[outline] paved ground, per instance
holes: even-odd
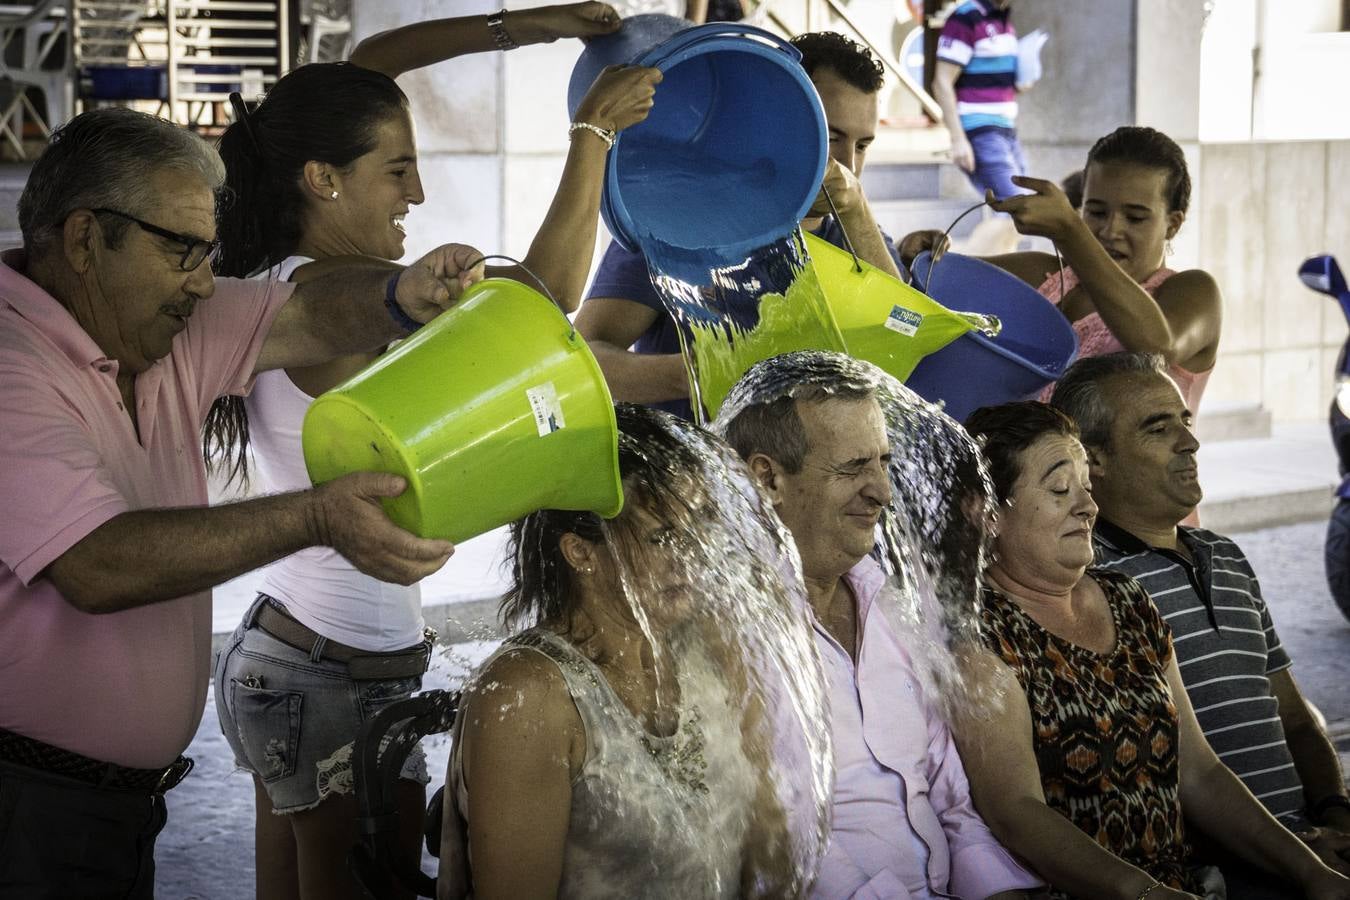
[[[164,900],[244,900],[253,896],[252,791],[246,776],[232,774],[232,762],[217,725],[214,707],[209,705],[201,727],[189,753],[197,759],[197,769],[185,783],[169,795],[170,820],[158,848],[157,896]],[[1343,760],[1350,762],[1350,623],[1341,617],[1328,595],[1322,572],[1323,524],[1309,523],[1235,535],[1261,576],[1279,631],[1295,662],[1295,672],[1306,694],[1322,709],[1339,741]],[[457,679],[466,664],[485,655],[486,645],[456,645],[428,676],[427,687],[442,686]],[[427,741],[433,776],[442,779],[448,747],[443,738]]]

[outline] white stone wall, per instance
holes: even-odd
[[[418,130],[419,164],[427,200],[409,215],[408,259],[446,241],[469,242],[486,253],[502,253],[523,258],[559,183],[568,144],[566,89],[572,66],[583,47],[578,41],[560,41],[553,44],[526,47],[507,53],[486,53],[454,59],[400,77],[399,83],[409,95]],[[486,14],[501,7],[491,0],[356,0],[353,11],[356,40],[395,27],[433,18]],[[601,248],[609,236],[600,225],[596,247]],[[512,2],[512,9],[544,4]]]
[[[1323,252],[1337,253],[1343,265],[1350,264],[1350,207],[1336,200],[1350,180],[1350,141],[1316,142],[1201,144],[1196,211],[1200,227],[1198,264],[1215,276],[1224,294],[1224,320],[1220,359],[1206,396],[1206,403],[1259,402],[1279,421],[1324,418],[1331,398],[1333,364],[1346,335],[1346,324],[1337,303],[1300,285],[1295,272],[1304,258]]]

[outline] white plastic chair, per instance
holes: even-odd
[[[26,159],[23,142],[25,125],[29,120],[37,125],[43,138],[49,138],[52,130],[70,117],[73,101],[73,93],[67,41],[61,40],[67,32],[70,19],[65,0],[38,0],[26,11],[0,14],[0,81],[8,81],[15,92],[0,115],[0,135],[15,151],[19,159]],[[15,66],[5,63],[6,50],[21,35],[21,58]],[[39,111],[29,95],[28,88],[40,89],[46,100],[45,114]]]

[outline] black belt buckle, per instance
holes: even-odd
[[[195,765],[194,759],[185,756],[181,756],[164,770],[154,788],[153,792],[157,794],[163,794],[177,786],[188,775]]]

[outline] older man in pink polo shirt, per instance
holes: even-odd
[[[973,806],[964,769],[950,730],[925,692],[906,644],[914,638],[895,634],[876,601],[887,579],[872,557],[879,517],[892,500],[888,468],[892,453],[878,396],[854,361],[836,354],[794,354],[759,364],[728,400],[729,417],[715,423],[768,493],[797,546],[815,621],[816,641],[829,691],[835,774],[830,844],[811,891],[814,898],[961,898],[967,900],[1020,897],[1043,884],[998,844]],[[766,384],[768,396],[758,397],[748,388],[752,384]]]
[[[83,113],[59,131],[34,167],[18,207],[25,250],[6,253],[0,263],[0,753],[0,897],[150,897],[153,889],[153,844],[166,816],[163,796],[191,767],[181,756],[200,722],[210,675],[210,587],[310,545],[331,546],[377,578],[410,583],[438,569],[454,549],[447,543],[419,539],[388,522],[378,502],[404,489],[398,477],[368,473],[348,476],[312,490],[209,508],[200,434],[205,415],[218,395],[246,393],[259,370],[317,364],[339,355],[376,348],[435,315],[481,274],[475,250],[459,245],[444,246],[406,269],[357,259],[335,263],[330,274],[299,285],[213,278],[207,259],[214,246],[216,193],[225,172],[215,151],[195,136],[157,118],[117,108]]]

